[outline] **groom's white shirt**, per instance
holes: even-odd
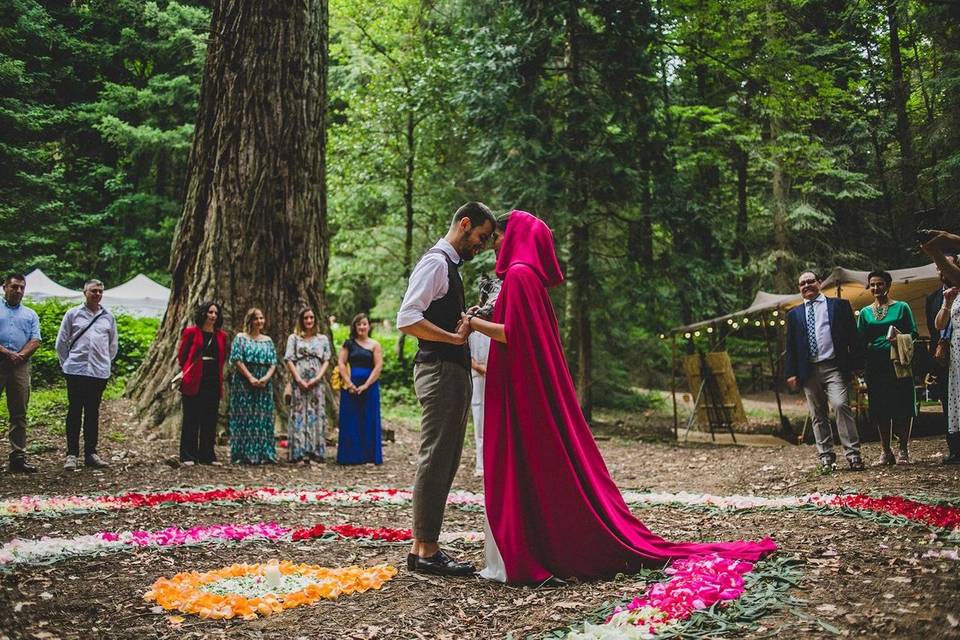
[[[448,272],[446,259],[433,251],[424,255],[417,264],[410,275],[407,289],[404,298],[397,315],[396,325],[398,329],[415,324],[424,318],[424,313],[433,301],[443,297],[448,292]],[[444,252],[452,262],[459,264],[461,259],[454,247],[442,237],[433,247]]]

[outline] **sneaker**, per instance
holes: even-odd
[[[107,463],[95,453],[91,453],[85,457],[85,466],[100,469],[109,467],[109,464]]]
[[[181,465],[187,467],[196,465],[195,464],[195,462],[191,460],[187,460],[180,463],[183,464]]]
[[[896,460],[896,465],[907,465],[911,464],[908,451],[904,450],[900,450],[898,454]]]
[[[849,469],[852,471],[865,471],[865,465],[860,457],[854,457],[849,459]]]
[[[67,455],[63,468],[66,470],[76,471],[79,470],[79,463],[78,456],[74,455]]]

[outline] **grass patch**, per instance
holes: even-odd
[[[55,386],[32,389],[27,414],[27,426],[28,432],[39,428],[44,429],[54,435],[65,435],[65,420],[68,404],[66,386],[62,384]],[[121,378],[112,378],[108,384],[103,396],[105,400],[109,400],[121,397],[124,389],[125,380]],[[0,402],[0,435],[5,435],[9,428],[9,414],[5,400]]]
[[[381,407],[381,414],[383,419],[388,422],[397,423],[409,428],[418,430],[420,422],[421,412],[419,405],[415,404],[401,403],[388,403],[384,402]]]

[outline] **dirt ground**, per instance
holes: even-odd
[[[634,579],[534,588],[490,584],[477,578],[444,579],[414,575],[402,568],[407,546],[313,541],[149,550],[19,568],[0,577],[0,638],[432,638],[528,638],[580,621],[605,603],[643,590]],[[928,531],[904,527],[886,527],[864,520],[800,511],[716,513],[655,506],[635,512],[654,531],[670,540],[711,540],[774,537],[783,555],[804,560],[802,586],[790,593],[806,604],[766,617],[749,637],[803,638],[836,635],[875,638],[959,638],[957,595],[960,591],[960,562],[920,557],[932,546],[943,544]],[[960,500],[960,467],[941,467],[942,438],[926,438],[913,443],[914,464],[821,475],[815,472],[815,452],[812,446],[746,447],[671,444],[605,437],[599,443],[613,477],[623,489],[777,496],[820,492],[861,491]],[[417,431],[396,423],[396,442],[385,444],[383,466],[341,467],[336,465],[172,468],[163,461],[177,452],[174,440],[149,440],[139,432],[128,402],[119,399],[105,406],[100,451],[113,465],[105,471],[62,472],[63,442],[60,436],[31,431],[31,443],[50,446],[30,459],[42,469],[34,476],[0,475],[0,498],[30,494],[69,495],[202,486],[349,487],[409,487],[413,482]],[[156,578],[186,570],[209,570],[237,562],[259,562],[278,558],[330,566],[389,562],[402,570],[380,591],[294,609],[259,621],[206,621],[190,617],[178,627],[141,598]],[[275,521],[286,526],[345,523],[373,526],[410,527],[409,507],[334,507],[314,504],[287,506],[244,505],[200,508],[180,507],[86,514],[52,519],[25,518],[0,526],[0,539],[80,535],[107,529],[152,529],[173,525]],[[482,513],[448,508],[445,531],[483,530]],[[468,442],[454,488],[482,491],[482,481],[473,475],[473,449]],[[451,545],[456,555],[482,563],[481,545]],[[867,443],[863,451],[868,462],[879,457],[879,445]],[[228,460],[226,447],[217,454]]]

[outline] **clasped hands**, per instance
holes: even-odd
[[[248,380],[249,384],[255,388],[265,388],[269,381],[269,377],[259,378],[254,378],[252,375]]]
[[[26,357],[20,353],[5,349],[2,349],[2,353],[0,353],[10,364],[14,366],[19,365],[27,361]]]
[[[457,344],[464,344],[473,330],[470,326],[470,319],[475,316],[476,311],[481,307],[478,306],[473,306],[464,313],[462,311],[460,319],[455,330],[458,340]]]
[[[349,393],[357,395],[361,395],[363,393],[371,386],[366,383],[359,386],[354,385],[351,382],[347,389]]]
[[[323,376],[322,374],[316,377],[309,380],[305,380],[301,377],[297,376],[295,380],[296,384],[305,392],[321,383]]]

